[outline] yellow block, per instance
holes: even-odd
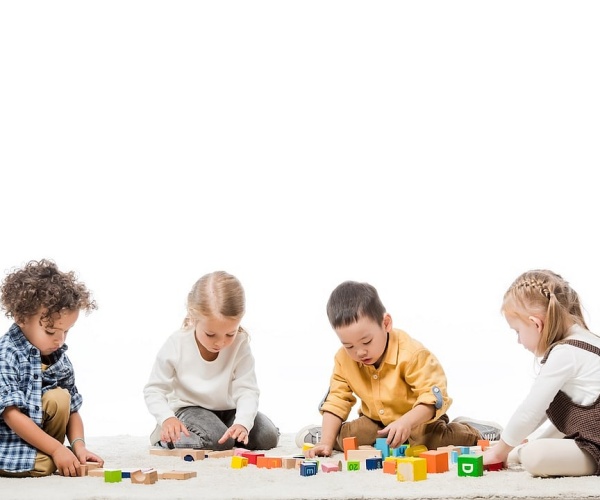
[[[418,481],[427,479],[427,463],[426,459],[417,457],[402,457],[397,459],[397,481]]]

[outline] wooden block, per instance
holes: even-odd
[[[120,482],[122,481],[122,477],[121,470],[119,469],[105,469],[104,472],[104,478],[105,482],[113,483]]]
[[[162,480],[163,479],[186,480],[197,476],[197,471],[182,471],[172,470],[174,471],[163,472],[158,474],[158,478]]]
[[[427,479],[427,462],[424,458],[416,457],[397,458],[397,481],[418,481]]]
[[[266,455],[264,453],[252,452],[248,452],[240,455],[248,460],[248,464],[251,464],[256,465],[257,461],[257,457],[261,457]]]
[[[345,459],[348,460],[347,453],[348,450],[357,450],[358,448],[358,442],[356,437],[347,437],[343,439],[343,448],[345,456]]]
[[[481,447],[482,451],[484,451],[488,448],[490,447],[490,441],[485,439],[481,439],[477,441],[477,445]]]
[[[340,471],[342,470],[342,464],[341,460],[336,462],[331,462],[323,463],[321,466],[322,471],[328,473]]]
[[[385,459],[383,463],[383,472],[386,473],[391,474],[395,474],[397,470],[397,463],[395,459]]]
[[[130,468],[126,469],[122,469],[121,471],[121,474],[123,479],[130,479],[132,473],[142,470],[143,469],[137,468]],[[153,470],[151,469],[145,469],[148,470]]]
[[[382,458],[385,459],[390,455],[390,447],[388,443],[387,442],[387,438],[383,437],[377,437],[375,443],[375,448],[380,450],[382,455]]]
[[[260,468],[266,468],[270,469],[275,468],[282,468],[282,463],[281,458],[278,457],[264,456],[257,457],[256,466]]]
[[[425,458],[427,465],[427,473],[441,473],[449,471],[449,456],[447,451],[435,450],[428,450],[428,451],[420,453],[419,458]]]
[[[86,462],[85,465],[87,466],[88,470],[88,471],[94,469],[100,468],[100,464],[97,462]]]
[[[309,476],[316,475],[317,473],[317,464],[314,462],[306,462],[301,464],[300,469],[300,475],[305,476]]]
[[[457,468],[458,476],[465,476],[478,477],[483,476],[483,455],[460,455],[458,457]]]
[[[504,465],[501,461],[500,463],[488,464],[484,466],[484,470],[491,471],[499,471],[503,469],[504,469]]]
[[[249,463],[249,461],[247,457],[235,455],[231,457],[231,468],[242,469],[240,468],[246,467]]]
[[[206,457],[209,458],[224,458],[234,456],[234,451],[232,448],[231,450],[213,451],[206,452]]]
[[[89,470],[86,464],[80,464],[80,465],[76,467],[78,477],[83,477],[88,475]]]
[[[282,468],[291,469],[292,469],[296,468],[297,462],[298,459],[294,458],[282,458]]]
[[[172,449],[158,448],[150,448],[149,451],[151,455],[164,456],[178,456],[188,461],[203,460],[206,455],[206,450],[200,450],[192,448],[176,448]]]
[[[374,447],[370,449],[350,449],[346,451],[346,460],[362,461],[366,461],[367,458],[381,458],[381,450],[375,449]]]
[[[94,469],[88,470],[88,476],[91,477],[104,477],[104,469],[102,468],[96,468]]]
[[[145,471],[139,470],[131,473],[131,480],[132,484],[153,484],[158,481],[158,473],[155,469]]]
[[[352,460],[348,460],[347,463],[347,470],[350,471],[356,471],[360,470],[360,461]]]
[[[419,457],[419,455],[423,452],[429,451],[428,450],[428,448],[424,445],[417,445],[413,446],[408,446],[405,451],[405,456],[408,457]]]

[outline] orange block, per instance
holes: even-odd
[[[425,458],[427,463],[427,473],[438,473],[447,472],[449,469],[449,457],[448,452],[444,451],[433,450],[429,451],[423,452],[418,456],[421,458]]]
[[[395,460],[384,460],[383,465],[383,472],[385,473],[394,474],[396,473],[397,461]]]
[[[282,468],[282,460],[280,457],[258,456],[256,462],[256,466],[260,468],[266,468],[270,469],[275,468]]]
[[[356,437],[348,437],[343,439],[343,447],[346,461],[347,459],[348,461],[347,452],[349,450],[357,450],[358,448],[358,442]]]

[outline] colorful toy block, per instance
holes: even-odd
[[[342,463],[343,462],[339,461],[337,462],[333,462],[323,463],[321,467],[322,471],[327,473],[341,471],[342,469]]]
[[[228,450],[212,451],[208,451],[204,454],[206,458],[227,458],[232,456],[235,454],[233,449]]]
[[[427,463],[427,473],[441,473],[449,471],[449,457],[447,451],[429,450],[428,451],[420,453],[419,457],[425,459]]]
[[[504,469],[504,465],[502,462],[498,462],[500,463],[488,464],[484,466],[484,470],[489,471],[499,471],[503,469]]]
[[[347,437],[343,439],[343,447],[345,458],[345,460],[348,460],[347,453],[347,451],[352,450],[357,450],[358,448],[358,441],[356,437]]]
[[[380,457],[370,457],[366,459],[366,469],[369,470],[373,470],[382,469],[383,467],[382,462],[382,458]]]
[[[288,469],[292,469],[296,468],[298,459],[294,458],[282,458],[282,468]]]
[[[382,459],[386,459],[390,454],[390,447],[388,443],[387,442],[387,438],[381,437],[377,438],[376,437],[375,446],[374,444],[375,449],[377,449],[381,451],[381,455]]]
[[[300,465],[300,475],[303,476],[312,476],[317,474],[317,470],[318,470],[316,462],[305,462]]]
[[[315,445],[311,443],[304,443],[302,447],[302,452],[304,453],[308,450],[314,447]]]
[[[405,450],[405,456],[408,457],[419,457],[420,454],[429,450],[428,449],[425,445],[416,445],[414,446],[408,446]]]
[[[256,466],[260,468],[266,468],[270,469],[275,468],[282,468],[282,462],[281,458],[277,457],[260,456],[257,457]]]
[[[376,458],[381,458],[381,451],[377,449],[373,448],[368,448],[370,449],[365,449],[347,450],[346,455],[346,460],[351,461],[365,461],[369,458],[375,457]]]
[[[480,439],[479,441],[478,439],[477,445],[480,446],[483,451],[488,448],[490,447],[490,441],[486,439]]]
[[[117,469],[113,469],[109,470],[104,470],[104,478],[105,482],[113,483],[120,482],[122,481],[122,477],[121,470]]]
[[[121,471],[122,479],[130,479],[131,477],[131,473],[135,472],[142,469],[137,468],[133,468],[135,469],[122,469]]]
[[[388,457],[387,459],[383,461],[383,471],[384,473],[395,474],[397,470],[397,463],[396,459],[392,457]]]
[[[347,470],[350,471],[356,471],[360,470],[360,461],[350,460],[348,460],[347,463]]]
[[[257,458],[260,457],[264,457],[265,455],[264,453],[252,452],[246,452],[241,455],[242,457],[247,458],[248,462],[248,464],[256,465],[257,463]]]
[[[153,484],[158,481],[158,472],[153,469],[148,470],[138,470],[131,473],[131,484]]]
[[[458,456],[458,460],[457,465],[458,476],[467,476],[478,477],[483,476],[483,455],[473,455],[465,454]]]
[[[249,460],[247,457],[234,455],[231,459],[231,468],[240,469],[249,465]]]
[[[178,456],[182,458],[187,461],[203,460],[206,455],[206,450],[200,450],[192,448],[176,448],[172,449],[156,448],[150,448],[149,452],[151,455],[164,456]]]
[[[397,481],[418,481],[427,479],[427,462],[424,458],[416,457],[397,458]]]
[[[190,479],[197,476],[197,471],[180,471],[174,470],[172,471],[164,472],[158,474],[158,478],[162,480],[185,480]]]
[[[404,457],[406,452],[406,450],[409,446],[405,444],[403,444],[396,448],[390,448],[390,455],[396,457]]]

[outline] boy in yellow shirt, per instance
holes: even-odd
[[[300,447],[306,442],[316,445],[307,451],[307,457],[330,456],[334,450],[343,451],[343,438],[356,437],[359,445],[373,445],[377,437],[387,437],[388,444],[395,448],[407,442],[412,445],[423,444],[430,450],[445,445],[473,446],[481,439],[498,440],[502,429],[498,424],[460,417],[450,422],[446,413],[452,401],[447,394],[447,383],[444,371],[436,357],[419,342],[400,329],[393,329],[391,316],[386,311],[374,286],[346,280],[333,291],[327,303],[328,318],[343,346],[337,353],[328,391],[319,408],[323,418],[321,427],[313,425],[301,429],[296,438],[296,444]],[[358,397],[361,401],[358,419],[346,421]]]

